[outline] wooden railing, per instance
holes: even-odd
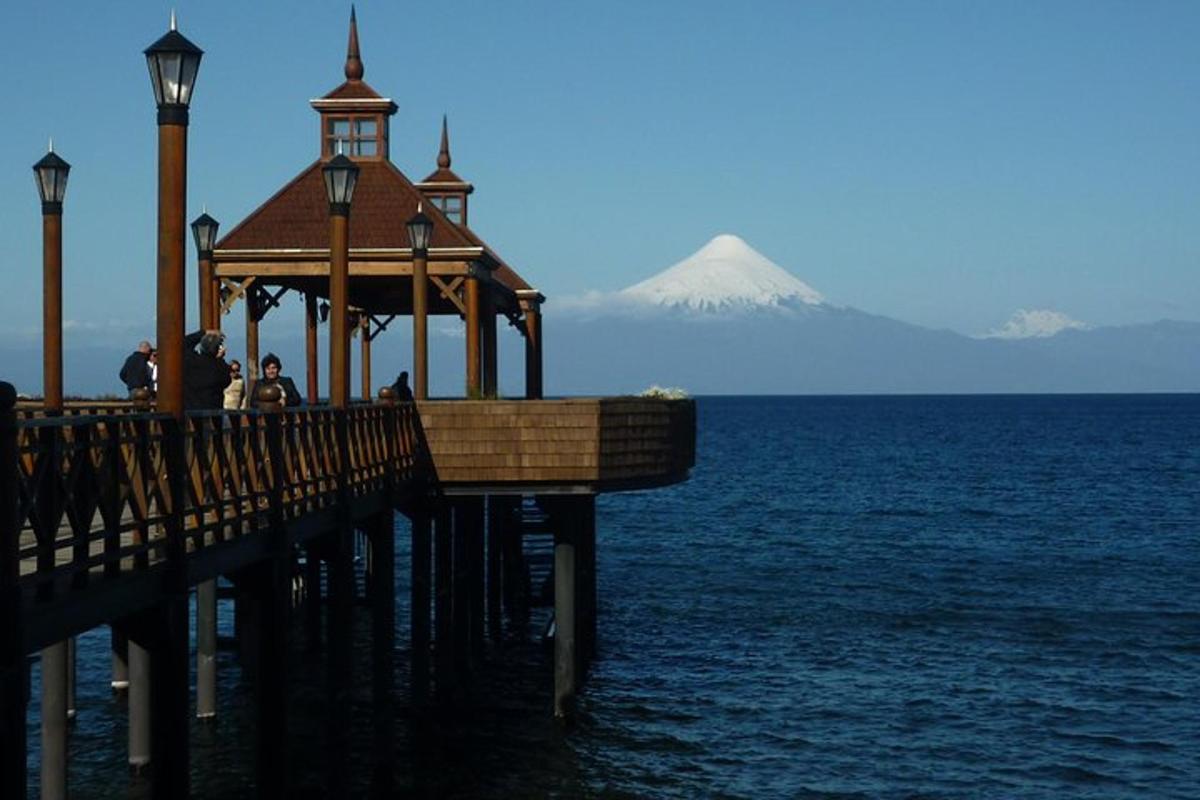
[[[304,515],[416,481],[436,487],[436,477],[413,404],[358,405],[342,412],[328,407],[310,407],[279,412],[189,412],[182,424],[170,416],[120,408],[118,413],[47,416],[18,409],[1,435],[13,436],[16,442],[0,449],[15,459],[3,472],[14,474],[15,518],[0,521],[5,559],[15,558],[21,591],[45,599],[72,588],[178,559],[220,543],[273,530]]]

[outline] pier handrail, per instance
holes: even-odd
[[[15,554],[22,594],[47,599],[67,590],[186,556],[220,543],[266,531],[274,520],[290,521],[337,504],[339,479],[352,499],[414,483],[437,486],[415,407],[410,403],[390,405],[359,404],[342,411],[323,405],[278,411],[188,412],[181,427],[168,415],[122,410],[117,413],[22,417],[15,422],[16,519],[0,521],[0,538],[18,545],[3,552]],[[177,464],[179,487],[171,484],[172,451],[182,455]],[[338,425],[345,425],[345,446],[339,446]]]

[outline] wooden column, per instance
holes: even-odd
[[[484,287],[482,303],[482,334],[481,338],[483,367],[483,395],[488,398],[495,398],[499,396],[498,381],[498,362],[495,300],[491,286]]]
[[[157,411],[183,418],[183,353],[185,294],[184,282],[185,262],[185,231],[187,117],[185,108],[181,124],[178,118],[165,122],[160,114],[159,126],[157,284],[157,343],[159,370]]]
[[[61,204],[50,204],[57,207],[57,213],[43,211],[43,391],[45,409],[48,414],[61,414],[63,401],[62,336],[62,223]]]
[[[318,323],[318,313],[317,296],[310,292],[305,294],[305,305],[306,309],[305,318],[306,365],[307,385],[307,401],[309,405],[316,405],[319,401],[319,379],[317,329]]]
[[[432,518],[428,512],[423,510],[415,513],[412,518],[410,602],[411,650],[410,704],[416,710],[428,705],[430,683],[431,586],[432,528]]]
[[[257,297],[258,291],[258,286],[251,286],[244,292],[244,300],[246,312],[246,378],[248,392],[251,384],[256,384],[260,377],[259,370],[259,334],[260,304]],[[248,407],[254,408],[254,398],[248,398]]]
[[[336,408],[346,408],[349,400],[348,284],[349,208],[340,209],[334,203],[330,215],[330,271],[329,364],[330,402]]]
[[[524,311],[525,335],[525,379],[527,399],[541,399],[543,394],[542,363],[543,365],[541,315],[540,311],[541,295],[535,292],[535,296],[521,298],[521,304]]]
[[[219,307],[218,294],[215,283],[211,251],[198,253],[198,293],[200,324],[201,328],[208,330],[219,328]]]
[[[494,642],[501,641],[503,634],[503,609],[502,600],[504,588],[503,559],[506,524],[509,517],[508,508],[512,499],[506,496],[490,495],[487,499],[487,624],[489,638]]]
[[[473,271],[469,273],[464,282],[464,298],[466,309],[466,394],[468,398],[477,399],[482,396],[481,375],[481,286]]]
[[[435,633],[436,689],[439,699],[448,697],[455,683],[454,669],[453,616],[453,542],[452,517],[450,506],[447,502],[438,511],[435,518],[435,547],[434,554],[435,566]]]
[[[393,764],[395,740],[394,712],[395,586],[395,540],[393,511],[389,510],[373,515],[368,522],[367,532],[372,558],[373,571],[370,600],[372,611],[372,729],[373,760],[370,792],[373,797],[393,797]]]
[[[485,627],[485,496],[479,495],[470,498],[465,507],[467,522],[465,533],[468,583],[469,652],[472,662],[481,662],[483,655]]]
[[[413,261],[413,361],[414,398],[418,400],[428,399],[428,358],[427,335],[428,298],[427,254],[424,249],[414,250]]]
[[[576,553],[576,531],[566,514],[558,514],[554,520],[554,575],[555,619],[554,658],[554,714],[556,718],[567,719],[573,714],[576,700],[577,686],[577,641],[576,614],[577,592]]]
[[[360,315],[361,384],[362,396],[363,401],[370,401],[372,397],[371,370],[371,336],[370,315],[363,311]]]
[[[196,592],[196,642],[197,654],[196,677],[196,717],[209,722],[216,717],[216,692],[217,674],[216,669],[217,629],[218,625],[216,579],[211,579],[198,584]]]

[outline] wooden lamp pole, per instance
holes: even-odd
[[[428,399],[428,362],[427,338],[428,292],[427,261],[428,249],[433,229],[433,221],[424,214],[419,203],[417,212],[407,223],[413,257],[412,301],[413,319],[413,348],[414,398],[418,400]]]
[[[337,408],[347,408],[349,399],[349,344],[347,327],[348,307],[349,217],[351,203],[359,171],[358,166],[343,154],[338,153],[323,167],[330,212],[330,316],[329,320],[330,350],[330,404]]]

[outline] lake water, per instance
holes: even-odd
[[[816,798],[1197,798],[1200,789],[1200,396],[1051,396],[1041,397],[700,398],[697,466],[689,483],[667,489],[599,498],[600,653],[581,699],[579,723],[566,734],[550,721],[547,652],[536,644],[511,643],[492,655],[499,667],[479,686],[476,707],[442,714],[430,730],[402,731],[396,765],[401,797]],[[124,772],[124,714],[108,691],[107,630],[81,637],[80,714],[72,743],[73,797],[122,797],[144,793]],[[194,791],[197,797],[249,796],[252,732],[247,713],[235,709],[194,732]],[[321,735],[319,664],[296,654],[296,793],[319,798]],[[222,704],[237,709],[249,705],[230,652],[222,651]],[[370,703],[364,646],[354,752],[366,758]],[[399,645],[407,648],[407,536],[399,552]],[[36,743],[36,703],[30,708],[31,743]],[[397,676],[404,691],[407,650]]]

